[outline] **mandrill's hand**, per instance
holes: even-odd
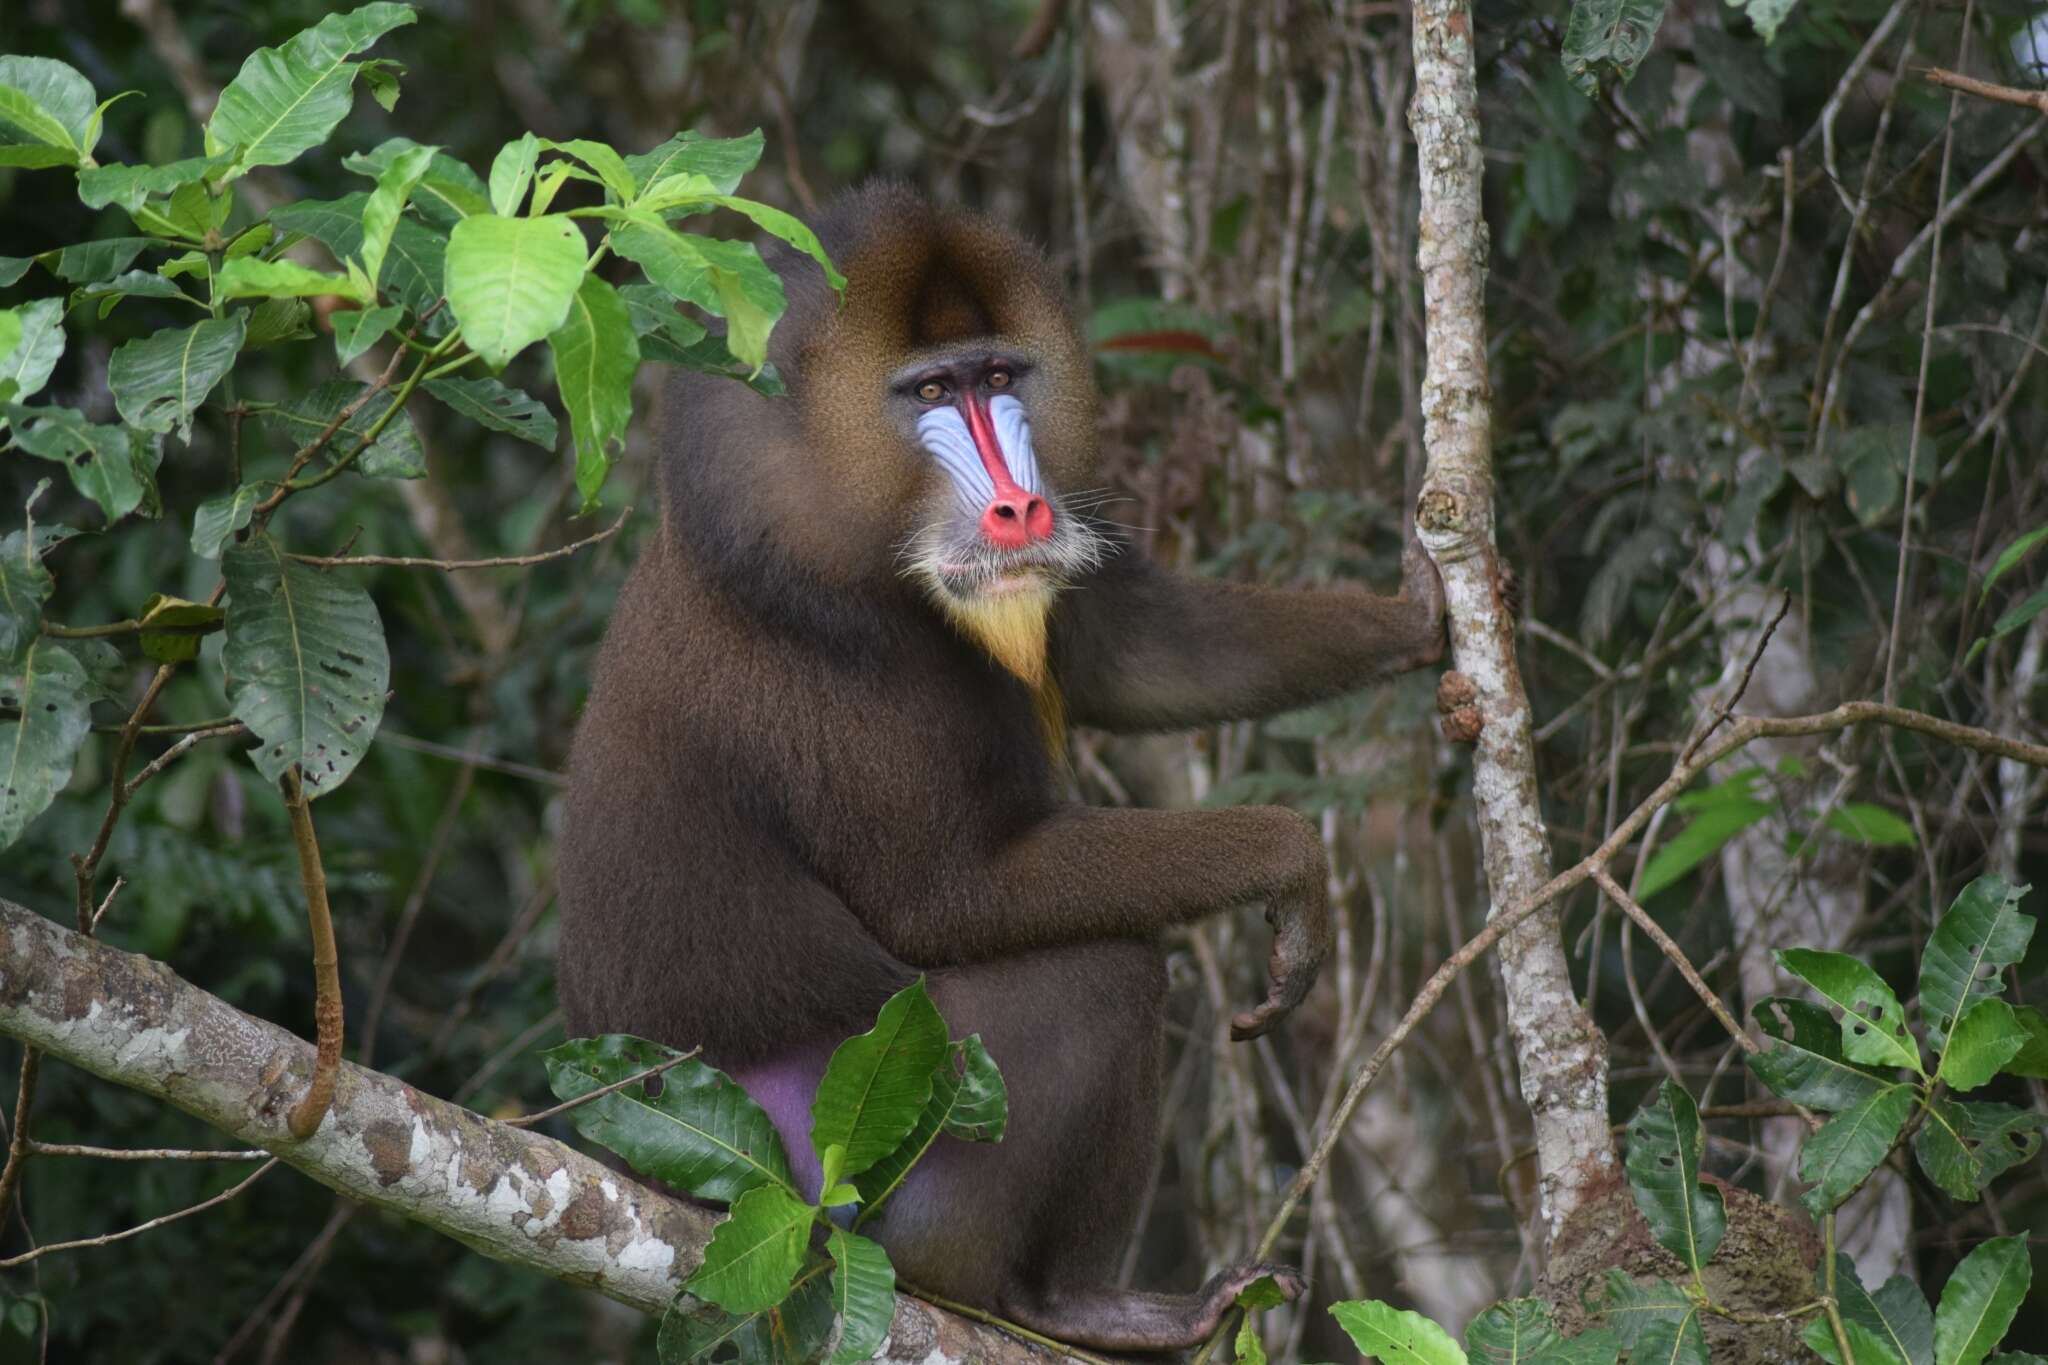
[[[1446,643],[1444,590],[1439,572],[1419,540],[1411,535],[1403,556],[1402,584],[1398,600],[1410,605],[1418,646],[1396,659],[1394,671],[1403,672],[1437,663],[1443,656]]]
[[[1321,964],[1331,947],[1332,934],[1325,888],[1320,878],[1311,889],[1271,901],[1265,915],[1275,934],[1268,969],[1270,985],[1266,999],[1254,1009],[1238,1013],[1232,1020],[1232,1039],[1242,1041],[1260,1036],[1300,1003],[1314,983]]]

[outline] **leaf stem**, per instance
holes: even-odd
[[[281,786],[300,863],[306,897],[316,983],[316,1064],[306,1093],[287,1115],[287,1127],[293,1137],[302,1141],[314,1135],[333,1100],[343,1044],[344,1023],[336,946],[324,872],[307,796],[296,766],[285,774]]]

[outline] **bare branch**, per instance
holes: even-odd
[[[11,1269],[38,1260],[50,1253],[109,1245],[199,1213],[227,1202],[237,1197],[278,1164],[278,1158],[272,1157],[237,1184],[202,1202],[117,1232],[86,1238],[46,1244],[11,1258],[0,1260],[0,1269]]]
[[[1919,73],[1928,83],[1987,100],[2030,108],[2048,115],[2048,90],[2018,88],[1981,80],[1948,69],[1935,67],[1925,69]]]
[[[446,572],[509,567],[525,567],[568,556],[582,549],[609,539],[621,530],[634,510],[629,505],[609,527],[583,539],[548,551],[524,555],[461,560],[436,559],[430,557],[364,556],[321,556],[294,554],[289,557],[299,562],[320,567],[385,567],[433,569]]]

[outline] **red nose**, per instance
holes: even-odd
[[[997,495],[986,508],[980,519],[980,529],[987,540],[1000,548],[1016,549],[1050,538],[1053,532],[1053,516],[1050,506],[1043,497],[1017,490]]]

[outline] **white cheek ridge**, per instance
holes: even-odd
[[[963,419],[954,408],[944,407],[931,409],[920,416],[917,423],[917,433],[924,446],[937,460],[959,490],[979,508],[995,498],[995,483],[984,466]]]
[[[1035,454],[1028,417],[1021,401],[1008,395],[999,395],[990,402],[990,412],[999,442],[1009,465],[1013,479],[1027,492],[1044,495],[1045,490]]]

